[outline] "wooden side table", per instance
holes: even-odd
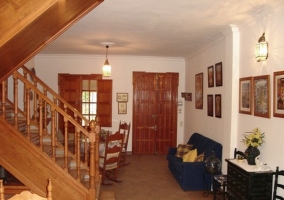
[[[236,159],[225,159],[228,163],[227,186],[227,192],[228,200],[239,200],[244,199],[248,200],[252,199],[265,200],[271,200],[272,194],[272,189],[273,173],[274,173],[271,169],[267,168],[261,171],[257,171],[255,165],[248,165],[246,159],[241,162]]]

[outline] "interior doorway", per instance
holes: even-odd
[[[170,147],[176,146],[177,134],[177,107],[178,91],[179,73],[157,73],[137,72],[133,72],[133,131],[132,154],[167,154],[169,146]]]

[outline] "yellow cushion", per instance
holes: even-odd
[[[191,150],[182,157],[183,158],[183,162],[194,162],[196,157],[197,157],[197,149],[193,149],[195,150]]]

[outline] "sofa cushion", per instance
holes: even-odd
[[[182,158],[183,156],[184,155],[189,152],[189,151],[193,149],[193,145],[189,144],[179,144],[177,148],[177,150],[175,156],[178,157]]]
[[[192,150],[188,151],[189,152],[184,155],[183,155],[182,159],[183,157],[183,162],[194,162],[197,157],[197,149]]]
[[[204,156],[205,158],[204,152],[200,154],[195,158],[194,162],[200,162],[204,161]]]

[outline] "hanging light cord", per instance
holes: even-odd
[[[108,50],[109,46],[107,44],[106,46],[106,59],[107,61]]]

